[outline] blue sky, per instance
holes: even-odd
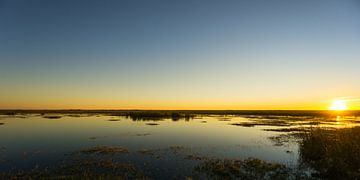
[[[327,99],[344,96],[360,97],[360,69],[360,2],[355,0],[306,0],[302,1],[286,0],[262,1],[258,0],[238,1],[203,0],[161,1],[74,1],[36,0],[32,1],[2,0],[0,4],[0,81],[2,85],[0,92],[0,108],[144,108],[250,109],[283,108],[294,109],[321,108]]]

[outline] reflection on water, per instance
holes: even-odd
[[[21,115],[13,114],[0,116],[0,171],[5,178],[16,174],[24,177],[31,176],[70,176],[74,175],[89,176],[115,176],[129,178],[178,178],[183,179],[188,177],[197,178],[231,178],[258,179],[279,177],[296,178],[320,178],[339,177],[328,173],[339,167],[333,166],[333,162],[343,165],[341,171],[334,171],[339,175],[345,168],[353,172],[345,174],[349,178],[359,176],[360,159],[356,159],[359,151],[357,143],[360,139],[357,126],[360,122],[360,118],[352,115],[334,116],[248,115],[215,115],[197,114],[186,115],[170,113],[161,119],[162,114],[153,113],[149,114],[115,115],[103,114],[33,114]],[[344,143],[348,143],[345,149],[340,148]]]

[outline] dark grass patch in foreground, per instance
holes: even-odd
[[[4,125],[4,123],[0,123],[0,127],[2,125]]]
[[[75,157],[70,160],[64,161],[59,165],[55,165],[54,167],[43,167],[45,168],[36,167],[30,170],[26,171],[19,170],[19,171],[4,172],[0,174],[0,179],[151,179],[151,177],[146,177],[148,172],[144,172],[132,163],[117,161],[111,158],[100,158],[102,159],[92,157],[80,158]],[[194,168],[190,174],[182,175],[190,179],[252,179],[289,179],[293,177],[297,177],[297,179],[306,179],[306,176],[299,174],[293,174],[293,170],[281,164],[267,162],[257,159],[250,158],[245,160],[229,159],[218,159],[198,158],[200,164]],[[193,158],[188,160],[194,160]]]
[[[302,134],[302,140],[300,144],[300,156],[302,163],[303,163],[312,167],[318,172],[315,176],[326,179],[360,179],[360,127],[354,127],[356,128],[334,129],[327,129],[317,128],[310,131]]]
[[[272,179],[305,179],[309,178],[306,175],[299,172],[294,173],[294,170],[285,166],[286,165],[276,163],[272,163],[252,158],[243,160],[233,159],[212,159],[206,160],[195,168],[194,175],[195,179],[244,179],[249,180]]]
[[[128,152],[126,149],[117,147],[107,146],[98,146],[78,151],[81,153],[73,153],[68,156],[59,163],[55,163],[50,167],[38,167],[28,170],[12,170],[9,172],[0,173],[0,179],[144,179],[155,178],[150,176],[153,172],[147,172],[143,166],[127,160],[118,159],[115,153],[121,153]],[[183,174],[183,176],[192,179],[309,179],[309,177],[301,171],[290,168],[283,164],[268,162],[253,158],[243,160],[237,159],[216,159],[208,157],[191,154],[185,154],[184,160],[191,162],[196,163],[190,174]],[[150,150],[144,149],[137,152],[141,154],[153,156],[158,159],[158,155],[159,151],[167,151],[177,156],[183,156],[183,150],[187,148],[180,145],[175,145],[164,149]],[[176,170],[176,162],[173,167],[168,167],[170,171]]]
[[[25,171],[23,170],[14,170],[7,172],[0,173],[0,179],[65,179],[149,179],[134,165],[130,163],[118,162],[110,158],[101,159],[97,158],[75,158],[69,161],[64,161],[59,165],[55,165],[55,167],[47,167],[41,168],[37,166],[30,170]]]

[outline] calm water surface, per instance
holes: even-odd
[[[0,127],[0,171],[4,172],[16,169],[30,169],[37,166],[44,167],[50,167],[71,157],[71,155],[84,149],[100,146],[114,146],[126,148],[129,152],[115,156],[119,160],[129,162],[144,170],[148,176],[165,178],[172,177],[181,177],[191,173],[192,169],[200,162],[188,157],[233,158],[245,159],[251,157],[272,162],[277,162],[291,166],[297,166],[299,155],[299,146],[296,139],[282,139],[283,135],[296,132],[298,128],[310,128],[314,126],[328,126],[334,128],[340,128],[357,125],[359,119],[355,117],[339,117],[324,121],[320,119],[305,117],[287,117],[225,116],[203,116],[188,120],[182,120],[174,121],[170,119],[155,121],[135,121],[129,118],[103,115],[80,115],[76,116],[62,115],[58,118],[48,118],[35,114],[30,115],[0,116],[0,123],[4,123]]]

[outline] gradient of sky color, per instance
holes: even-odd
[[[127,0],[120,1],[70,0],[0,0],[0,108],[109,108],[113,109],[132,108],[159,109],[326,109],[335,97],[345,97],[353,100],[348,104],[351,109],[360,109],[360,79],[360,0],[243,0]]]

